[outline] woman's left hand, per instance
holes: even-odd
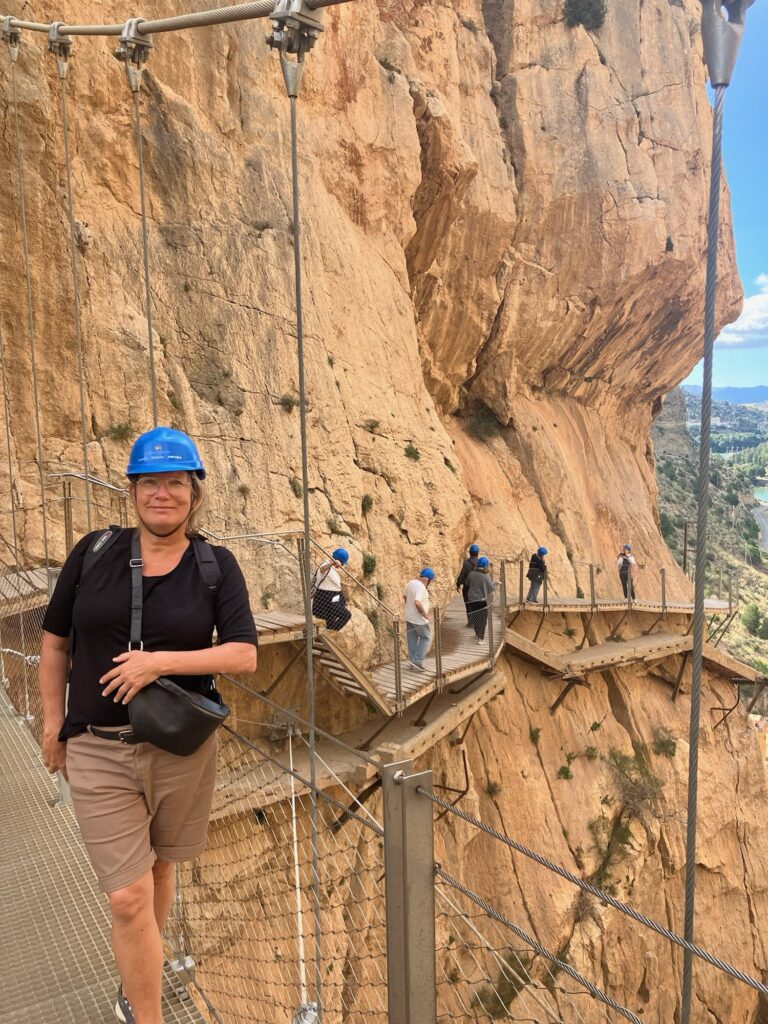
[[[129,703],[139,690],[155,680],[162,674],[157,667],[156,653],[139,650],[133,650],[121,654],[114,658],[115,667],[100,678],[99,682],[104,686],[102,696],[106,697],[112,694],[114,702]]]

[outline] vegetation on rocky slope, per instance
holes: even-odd
[[[736,657],[757,667],[768,667],[768,637],[761,636],[763,619],[768,615],[768,553],[760,546],[760,531],[755,515],[754,485],[764,476],[768,445],[762,444],[729,460],[713,453],[710,478],[708,594],[726,596],[728,575],[732,575],[742,609],[723,640],[723,645]],[[698,450],[686,427],[684,399],[679,392],[670,396],[653,429],[659,502],[660,527],[666,543],[680,565],[684,562],[685,523],[688,523],[688,569],[692,574],[695,560],[696,486]],[[746,610],[753,605],[757,608],[757,623],[754,612]]]

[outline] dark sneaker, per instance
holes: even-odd
[[[130,1005],[123,992],[122,984],[118,988],[117,998],[114,1009],[115,1017],[123,1024],[135,1024],[135,1018]]]

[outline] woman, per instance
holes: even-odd
[[[215,780],[217,740],[214,734],[187,758],[175,755],[132,737],[128,704],[142,688],[164,675],[183,687],[201,693],[210,692],[214,673],[255,671],[257,639],[244,579],[233,555],[226,548],[212,548],[218,568],[215,587],[202,573],[195,548],[196,524],[203,503],[205,471],[193,440],[181,432],[160,426],[139,437],[133,446],[127,471],[131,499],[137,515],[143,586],[142,645],[130,645],[132,529],[87,535],[75,546],[63,568],[45,616],[39,676],[44,719],[43,758],[49,773],[61,770],[68,779],[81,834],[112,913],[112,945],[121,981],[114,1013],[124,1024],[161,1024],[162,931],[173,897],[174,865],[203,852]],[[81,572],[88,552],[88,572]],[[219,641],[212,646],[214,627]]]
[[[488,616],[488,612],[495,586],[490,577],[490,565],[488,557],[482,556],[477,559],[477,566],[468,573],[466,578],[467,590],[467,602],[466,606],[470,622],[474,629],[478,645],[484,644]]]
[[[343,548],[336,548],[330,558],[320,564],[314,575],[312,587],[312,611],[314,616],[324,619],[328,630],[339,631],[351,620],[351,612],[347,607],[341,588],[341,579],[338,569],[346,565],[349,560],[349,552]]]
[[[617,567],[623,592],[625,599],[635,601],[635,582],[637,567],[635,558],[632,554],[631,544],[625,544],[622,549],[617,558]]]

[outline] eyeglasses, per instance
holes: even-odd
[[[155,494],[163,487],[167,494],[174,498],[181,498],[191,486],[191,481],[189,477],[182,477],[167,479],[162,479],[149,476],[139,478],[136,482],[137,490],[147,497]]]

